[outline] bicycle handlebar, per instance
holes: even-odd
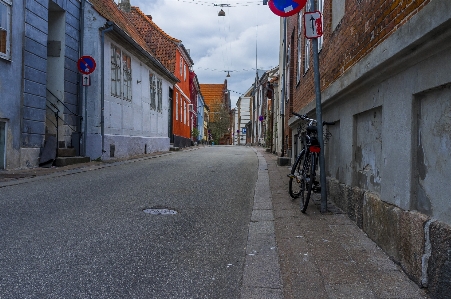
[[[302,119],[315,122],[315,123],[318,122],[314,119],[308,118],[307,115],[301,115],[297,113],[293,112],[292,113],[292,114]],[[323,121],[323,126],[326,125],[333,125],[336,123],[334,122],[329,122]]]

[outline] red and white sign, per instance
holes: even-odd
[[[319,11],[315,11],[313,12],[306,12],[304,15],[304,19],[305,37],[309,39],[317,38],[322,36],[323,35],[322,28],[322,16],[320,12]]]
[[[94,59],[90,56],[83,56],[81,57],[80,57],[77,63],[78,70],[83,74],[90,74],[94,71],[96,67],[96,63]]]
[[[296,14],[302,10],[302,9],[306,4],[307,0],[269,0],[268,6],[273,13],[281,17],[287,17]]]

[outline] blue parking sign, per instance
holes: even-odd
[[[306,4],[307,0],[269,0],[269,6],[272,12],[277,15],[281,17],[287,17],[295,14],[301,11],[302,9]]]

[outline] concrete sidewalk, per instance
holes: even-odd
[[[277,166],[277,156],[266,152],[263,148],[257,148],[266,161],[268,171],[274,219],[275,236],[279,261],[283,298],[310,298],[314,299],[329,298],[428,298],[426,292],[409,279],[406,275],[360,228],[331,203],[328,203],[329,213],[320,214],[320,194],[313,194],[314,201],[309,204],[306,214],[300,213],[299,199],[292,200],[288,193],[288,174],[291,167],[283,166]]]

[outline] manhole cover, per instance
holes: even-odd
[[[144,209],[143,212],[147,214],[156,215],[172,215],[177,214],[177,211],[169,209],[163,208],[151,208],[147,209]]]

